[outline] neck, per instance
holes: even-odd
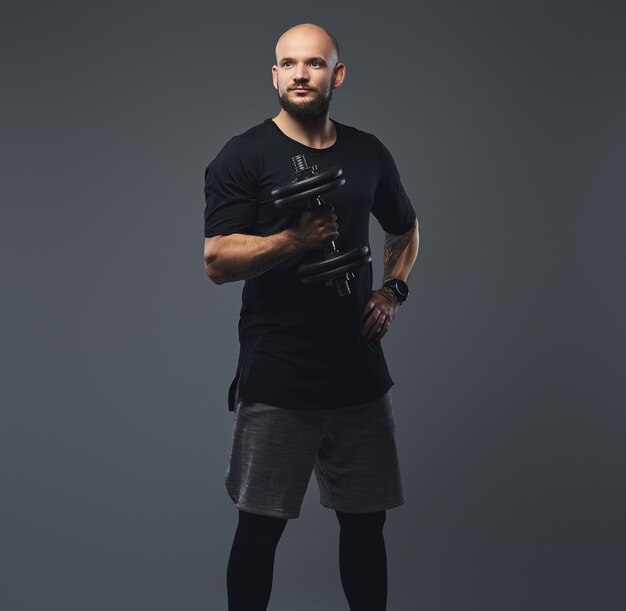
[[[318,120],[305,123],[294,118],[282,108],[278,115],[272,119],[285,134],[291,138],[303,144],[312,148],[326,148],[332,145],[336,139],[335,126],[327,114]]]

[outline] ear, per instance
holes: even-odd
[[[337,63],[334,69],[332,78],[331,83],[332,88],[337,88],[342,85],[343,81],[345,80],[346,72],[346,68],[345,64],[341,63]]]
[[[272,78],[273,84],[275,89],[278,90],[278,68],[275,64],[272,67]]]

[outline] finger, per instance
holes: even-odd
[[[363,332],[369,339],[373,339],[377,333],[378,328],[384,323],[384,318],[381,318],[381,314],[380,312],[369,317],[364,324],[363,328]]]
[[[362,319],[363,324],[369,328],[374,325],[381,314],[380,310],[377,310],[374,304],[365,314]]]
[[[374,339],[380,340],[383,336],[384,337],[389,327],[389,322],[390,321],[386,320],[384,322],[377,327],[377,330],[374,335]]]
[[[384,325],[379,324],[372,329],[368,336],[368,339],[373,340],[375,340],[380,339],[381,335],[381,331],[383,330]]]
[[[376,307],[377,303],[373,298],[370,298],[365,306],[363,310],[363,318],[365,318],[371,314],[372,310]]]
[[[377,318],[371,315],[364,323],[362,327],[362,334],[371,339],[373,335],[372,331],[375,327]]]

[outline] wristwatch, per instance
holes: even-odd
[[[407,299],[409,292],[409,288],[407,284],[403,281],[399,279],[392,278],[384,283],[382,288],[389,287],[392,289],[399,301],[399,303],[403,303]]]

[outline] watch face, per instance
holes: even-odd
[[[386,282],[383,286],[388,286],[393,289],[393,290],[401,301],[405,301],[408,296],[409,290],[407,284],[401,280],[397,279],[393,279]]]
[[[408,285],[404,282],[400,280],[396,280],[395,283],[396,289],[402,296],[407,297],[408,295]]]

